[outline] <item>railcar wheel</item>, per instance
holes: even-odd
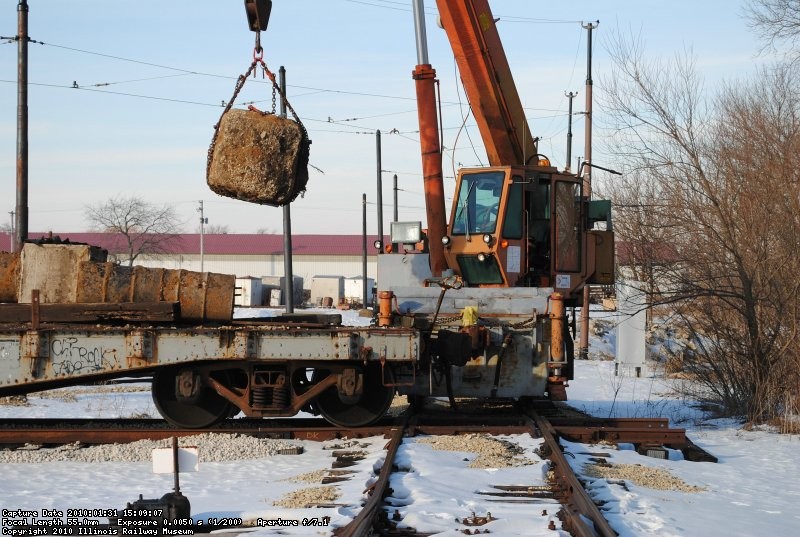
[[[314,406],[325,419],[335,425],[343,427],[357,427],[369,425],[383,417],[390,406],[394,396],[394,387],[383,386],[380,367],[370,366],[358,372],[364,374],[363,385],[363,393],[357,398],[341,396],[335,385],[318,396],[314,401]],[[330,372],[325,370],[315,370],[311,382],[317,382],[327,377]]]
[[[292,388],[295,393],[299,395],[303,394],[312,387],[315,381],[314,374],[314,370],[306,368],[298,368],[292,372]],[[302,407],[301,411],[306,412],[315,416],[319,415],[319,412],[314,403],[316,400],[312,400]]]
[[[194,371],[171,368],[157,371],[153,376],[152,387],[152,396],[156,407],[163,418],[174,426],[191,429],[209,427],[231,416],[239,409],[202,382],[201,377]]]

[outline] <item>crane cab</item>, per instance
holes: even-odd
[[[613,283],[613,232],[606,230],[591,230],[593,223],[609,216],[598,212],[597,206],[583,199],[581,178],[575,175],[559,173],[556,168],[548,166],[496,166],[484,168],[462,169],[459,173],[446,236],[442,239],[448,266],[458,273],[468,286],[487,287],[551,287],[568,297],[576,295],[586,283]]]

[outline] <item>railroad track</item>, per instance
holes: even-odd
[[[391,497],[391,479],[400,479],[396,456],[412,438],[420,435],[447,436],[470,433],[485,435],[525,435],[542,440],[541,455],[550,461],[552,480],[543,486],[499,486],[497,492],[480,491],[480,494],[497,496],[489,501],[510,503],[519,502],[518,509],[531,509],[530,518],[534,519],[533,507],[525,503],[551,500],[561,503],[559,515],[563,529],[576,536],[612,536],[616,535],[586,492],[564,456],[559,443],[560,436],[583,442],[606,440],[649,445],[657,444],[691,448],[682,429],[669,429],[664,420],[601,420],[579,413],[564,405],[537,403],[524,408],[503,406],[486,409],[475,408],[458,414],[430,408],[420,414],[407,414],[397,418],[388,418],[373,426],[349,429],[333,427],[318,419],[252,420],[247,419],[229,420],[213,428],[198,430],[174,429],[161,420],[0,420],[0,443],[9,446],[24,444],[52,445],[78,442],[83,444],[128,442],[148,438],[153,440],[211,432],[250,435],[260,437],[319,441],[344,438],[355,439],[382,436],[388,439],[385,456],[374,482],[367,491],[367,501],[348,525],[337,528],[333,534],[339,537],[366,535],[376,527],[383,535],[431,535],[401,527],[402,511],[384,500]],[[493,522],[491,514],[474,514],[459,521],[470,534],[484,533],[480,527]]]

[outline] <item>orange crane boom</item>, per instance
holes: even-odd
[[[487,0],[437,0],[441,21],[450,42],[473,113],[485,144],[490,166],[536,164],[537,140],[532,137],[491,10]]]

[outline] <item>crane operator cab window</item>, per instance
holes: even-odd
[[[554,268],[556,272],[580,272],[581,266],[581,185],[573,182],[561,181],[556,181],[554,197],[555,205],[555,221],[554,228],[556,256]]]
[[[462,175],[455,215],[453,220],[452,231],[453,235],[494,233],[496,226],[505,174],[501,171],[491,171]]]
[[[528,248],[530,285],[546,287],[550,286],[551,269],[551,217],[550,192],[551,176],[543,174],[529,176],[526,203],[528,214]]]

